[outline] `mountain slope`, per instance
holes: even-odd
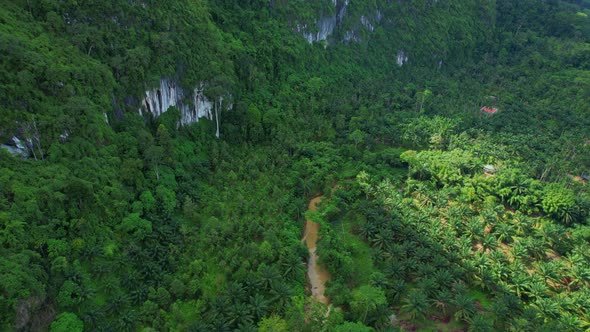
[[[0,4],[0,144],[0,326],[7,330],[196,330],[327,330],[407,328],[503,329],[549,326],[559,331],[586,326],[584,295],[588,292],[587,219],[590,206],[584,178],[590,175],[587,140],[590,56],[588,11],[574,1],[360,1],[85,1],[10,1]],[[329,197],[314,218],[322,222],[317,253],[334,278],[326,289],[338,309],[329,310],[310,299],[304,272],[308,253],[300,240],[307,200],[322,193]],[[529,270],[555,260],[541,297],[525,280]],[[475,260],[496,263],[497,277],[485,274]],[[486,258],[488,248],[514,252],[514,256]],[[462,296],[441,301],[434,292],[453,291]],[[482,105],[499,109],[493,116],[480,112]],[[499,171],[491,178],[481,172],[484,165]],[[424,264],[420,271],[410,271],[417,260]],[[563,299],[575,294],[574,305]],[[499,310],[508,302],[510,314]],[[436,322],[453,316],[451,324]],[[426,276],[436,272],[436,284]]]

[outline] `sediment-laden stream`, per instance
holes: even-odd
[[[329,299],[324,294],[326,281],[330,280],[330,275],[327,270],[318,264],[318,255],[316,254],[319,226],[320,225],[308,219],[306,222],[303,240],[305,242],[309,252],[309,260],[307,266],[307,273],[312,295],[317,301],[325,304],[329,304]],[[316,206],[325,197],[319,196],[310,201],[308,208],[311,211],[316,211]]]

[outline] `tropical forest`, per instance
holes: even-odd
[[[0,13],[0,331],[78,332],[83,331],[399,332],[403,331],[480,332],[493,331],[590,332],[590,0],[1,0]]]

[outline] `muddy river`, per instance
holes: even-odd
[[[316,300],[325,304],[329,304],[329,299],[324,294],[326,281],[330,280],[330,275],[327,270],[318,264],[318,256],[316,252],[318,238],[319,224],[315,223],[310,220],[306,220],[303,240],[308,248],[309,254],[309,260],[307,266],[307,273],[312,295]],[[309,211],[316,211],[316,205],[324,198],[322,195],[311,200],[308,207]]]

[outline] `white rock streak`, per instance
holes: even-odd
[[[185,125],[196,122],[201,118],[205,117],[210,120],[213,120],[213,116],[214,104],[206,98],[203,92],[206,84],[200,83],[198,87],[193,90],[192,95],[185,99],[185,91],[175,82],[168,79],[161,79],[159,87],[146,91],[146,96],[142,101],[142,107],[139,111],[141,115],[144,110],[150,113],[156,118],[168,110],[172,106],[176,107],[181,113],[180,125]]]

